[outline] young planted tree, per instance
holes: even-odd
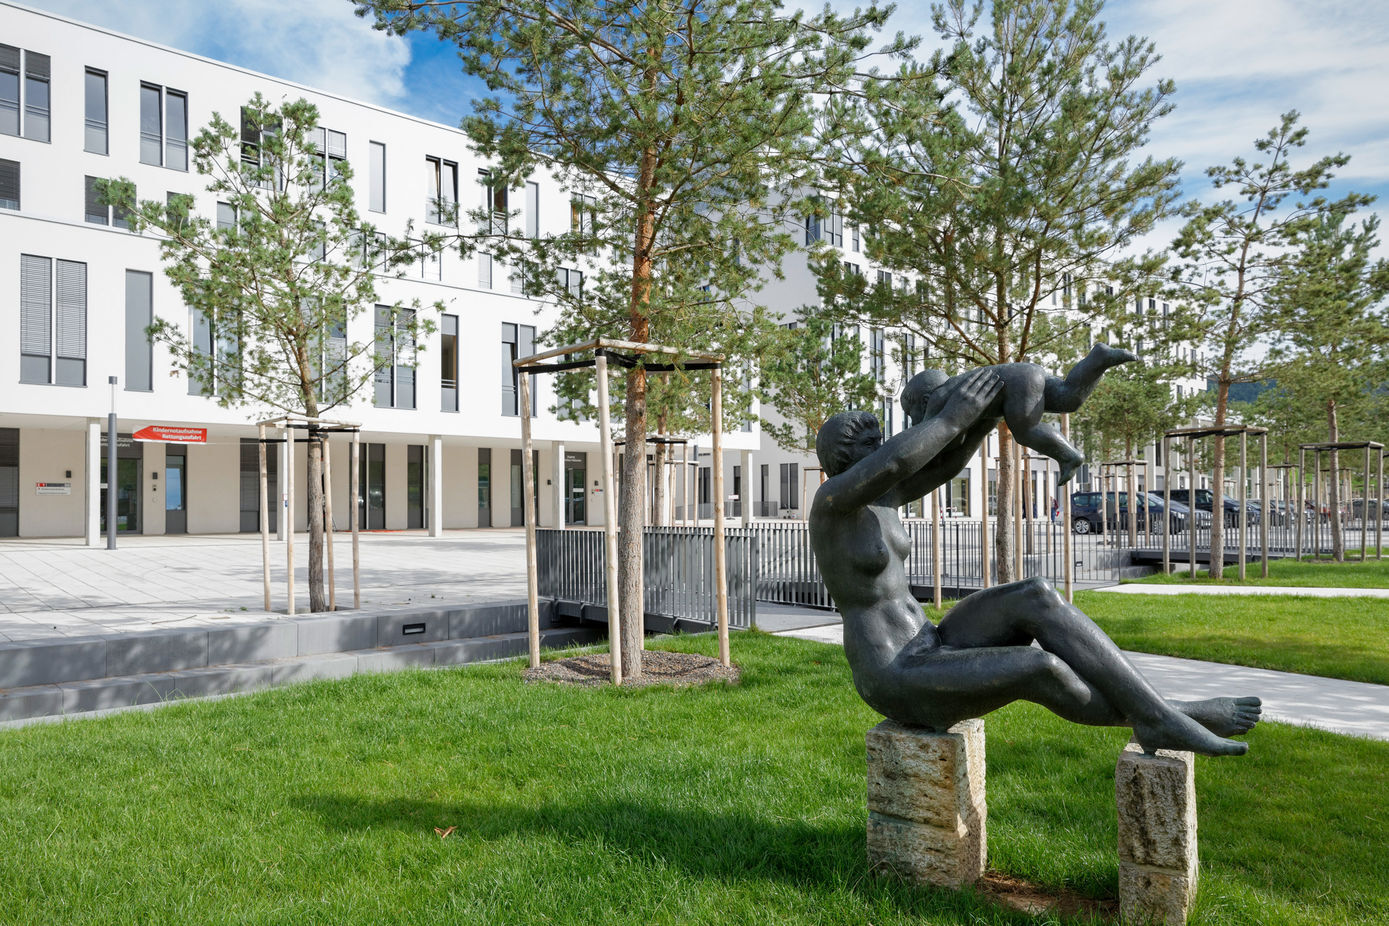
[[[1309,420],[1322,422],[1320,440],[1335,443],[1342,439],[1344,420],[1371,402],[1376,389],[1383,383],[1383,363],[1389,340],[1389,322],[1383,302],[1389,291],[1389,262],[1372,258],[1377,243],[1377,217],[1355,226],[1342,212],[1321,216],[1301,230],[1293,240],[1294,253],[1282,268],[1269,295],[1267,318],[1277,339],[1268,356],[1269,368],[1289,402],[1309,412]],[[1329,499],[1333,558],[1344,560],[1338,452],[1329,452]],[[1352,439],[1372,439],[1354,433]]]
[[[530,260],[538,286],[554,289],[557,273],[590,267],[582,295],[561,291],[562,319],[549,339],[556,343],[602,336],[738,354],[747,351],[747,297],[793,245],[785,217],[813,151],[808,139],[813,97],[845,86],[885,10],[850,15],[786,13],[775,0],[614,5],[588,0],[363,0],[357,12],[375,14],[378,26],[399,33],[425,28],[458,45],[464,69],[485,81],[495,96],[478,101],[463,125],[480,154],[496,162],[493,183],[513,187],[534,169],[551,169],[576,196],[573,234],[524,242],[511,235],[506,252],[514,264]],[[647,494],[645,453],[625,453],[619,501],[620,608],[627,616],[642,614],[642,532]],[[640,365],[626,375],[624,412],[627,447],[643,447],[648,430],[649,378]],[[641,675],[642,620],[623,621],[622,660],[628,674]]]
[[[925,67],[868,83],[861,101],[832,114],[835,127],[853,123],[832,180],[853,220],[867,229],[867,254],[892,272],[906,273],[916,282],[907,288],[872,286],[854,301],[855,280],[822,263],[830,278],[845,282],[846,304],[873,323],[904,327],[928,344],[933,361],[948,369],[1031,360],[1067,367],[1085,352],[1093,316],[1113,313],[1138,291],[1135,281],[1156,270],[1153,258],[1124,264],[1112,259],[1152,226],[1171,200],[1177,163],[1137,158],[1153,121],[1170,111],[1170,82],[1144,83],[1158,58],[1150,42],[1134,37],[1107,43],[1098,0],[994,0],[983,23],[980,5],[952,0],[933,8],[933,25],[946,47]],[[1014,579],[1014,462],[1006,426],[1000,425],[999,528],[995,534],[1000,580]],[[1112,285],[1081,290],[1084,281],[1104,277]]]
[[[172,196],[168,202],[136,201],[134,184],[124,178],[101,185],[103,198],[129,212],[133,229],[158,232],[165,273],[179,291],[194,320],[156,316],[149,334],[169,348],[174,368],[187,374],[190,385],[224,405],[316,418],[349,404],[378,370],[392,364],[413,365],[414,344],[433,327],[413,309],[396,304],[378,321],[397,350],[378,354],[378,340],[353,340],[354,320],[379,303],[374,279],[384,267],[418,258],[419,244],[384,238],[361,222],[355,204],[348,162],[329,157],[318,128],[318,109],[303,99],[275,107],[258,94],[242,110],[236,127],[217,114],[192,142],[193,164],[219,208],[215,219],[192,212],[192,197]],[[311,611],[326,610],[323,573],[324,508],[321,447],[316,440],[308,442],[309,584]]]
[[[1182,209],[1187,220],[1171,248],[1176,259],[1170,274],[1178,296],[1192,308],[1187,318],[1191,339],[1201,345],[1199,372],[1215,382],[1214,426],[1226,426],[1231,384],[1262,379],[1261,364],[1247,353],[1261,335],[1270,331],[1270,297],[1295,255],[1298,242],[1328,215],[1349,213],[1372,199],[1353,192],[1333,202],[1316,193],[1328,186],[1335,170],[1350,160],[1342,154],[1322,158],[1299,170],[1290,161],[1306,141],[1307,129],[1298,127],[1299,113],[1290,110],[1268,134],[1254,143],[1259,161],[1236,157],[1230,165],[1212,166],[1206,172],[1216,190],[1231,188],[1236,197],[1209,204],[1191,200]],[[1223,435],[1213,437],[1213,488],[1218,495],[1223,489],[1226,460]],[[1223,548],[1223,518],[1212,520],[1212,550]],[[1212,567],[1211,578],[1220,579],[1221,569]],[[1289,197],[1296,197],[1291,208],[1285,205]]]

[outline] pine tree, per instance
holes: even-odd
[[[916,282],[910,287],[874,286],[853,300],[858,284],[828,264],[820,265],[830,284],[841,280],[850,310],[871,323],[904,327],[927,343],[934,363],[951,373],[964,367],[1034,360],[1066,367],[1084,353],[1095,318],[1113,315],[1137,293],[1137,282],[1157,270],[1155,257],[1122,262],[1115,259],[1163,213],[1171,198],[1178,165],[1173,161],[1137,160],[1153,121],[1170,111],[1171,82],[1142,83],[1158,58],[1150,42],[1133,36],[1108,44],[1097,0],[996,0],[981,24],[982,5],[955,0],[933,8],[933,27],[947,46],[925,67],[911,67],[867,84],[858,103],[843,103],[825,119],[845,141],[832,181],[853,220],[866,227],[869,256],[892,272],[906,273]],[[999,528],[995,534],[1000,579],[1013,579],[1014,463],[1006,425],[1000,425]],[[1111,286],[1082,288],[1085,281],[1104,278]]]
[[[190,332],[182,319],[156,317],[150,329],[151,338],[168,346],[174,366],[224,407],[248,407],[316,419],[347,405],[385,366],[414,364],[414,344],[434,327],[414,306],[391,305],[383,317],[397,344],[409,347],[390,356],[379,354],[375,339],[353,340],[354,320],[380,301],[375,286],[377,273],[419,258],[420,247],[442,248],[439,238],[413,242],[381,236],[362,222],[354,204],[351,166],[344,160],[329,159],[318,136],[318,109],[304,99],[274,107],[258,94],[242,110],[238,127],[216,114],[192,142],[193,166],[208,179],[207,191],[231,210],[216,220],[191,212],[191,197],[173,196],[168,202],[135,200],[135,185],[125,178],[100,184],[104,200],[130,213],[131,229],[158,231],[165,272],[196,319]],[[321,446],[313,439],[308,443],[309,583],[311,611],[326,610],[323,573],[324,515]]]
[[[1293,110],[1283,115],[1278,126],[1253,144],[1261,160],[1250,161],[1238,156],[1228,165],[1211,166],[1206,172],[1215,190],[1233,188],[1237,197],[1206,205],[1194,200],[1182,207],[1187,220],[1172,247],[1176,260],[1169,274],[1179,297],[1192,308],[1187,318],[1192,338],[1203,346],[1201,371],[1215,383],[1214,426],[1223,429],[1228,419],[1230,385],[1262,379],[1260,364],[1247,351],[1268,328],[1270,295],[1293,256],[1296,242],[1327,215],[1347,213],[1371,201],[1369,197],[1351,193],[1334,202],[1314,193],[1327,187],[1336,169],[1348,163],[1348,155],[1326,156],[1299,170],[1290,161],[1306,143],[1307,129],[1298,127],[1299,114]],[[1213,490],[1218,497],[1223,491],[1226,457],[1223,435],[1213,437]],[[1211,550],[1223,549],[1223,518],[1212,519]],[[1222,576],[1215,557],[1211,573],[1213,580]],[[1289,197],[1298,197],[1291,208],[1283,207]]]
[[[615,5],[588,0],[458,0],[454,2],[367,0],[357,4],[358,14],[374,13],[378,26],[398,33],[425,28],[458,45],[464,70],[483,79],[494,96],[479,101],[463,125],[480,154],[497,162],[491,182],[511,186],[537,168],[551,169],[576,197],[573,233],[553,238],[499,243],[513,262],[529,261],[528,281],[560,298],[561,319],[550,339],[558,345],[602,336],[721,352],[737,361],[757,352],[760,324],[748,305],[768,268],[775,268],[794,244],[786,217],[795,208],[811,158],[812,99],[845,87],[885,11],[874,8],[850,15],[786,13],[776,0]],[[645,452],[628,451],[623,460],[619,507],[620,608],[625,615],[643,613],[642,531],[647,491]],[[627,447],[644,448],[650,412],[649,377],[640,365],[626,376],[624,412]],[[623,621],[622,660],[628,674],[641,675],[642,620]],[[555,272],[583,260],[592,271],[581,294],[554,287]]]

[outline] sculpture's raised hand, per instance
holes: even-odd
[[[991,370],[986,368],[974,371],[963,381],[950,398],[940,416],[962,430],[974,424],[1001,392],[1004,385],[1002,379]]]

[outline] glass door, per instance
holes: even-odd
[[[165,534],[178,534],[187,533],[187,464],[186,447],[178,446],[166,446],[165,473]]]
[[[586,463],[584,454],[565,454],[565,514],[566,524],[586,525]]]
[[[139,533],[141,528],[140,519],[140,485],[141,463],[138,459],[120,458],[117,462],[116,533]],[[106,532],[107,486],[103,483],[101,493],[100,511],[101,517],[101,530]]]

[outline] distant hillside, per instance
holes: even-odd
[[[1264,392],[1278,387],[1275,379],[1260,382],[1231,384],[1229,392],[1229,401],[1233,403],[1251,403]],[[1207,392],[1215,393],[1217,386],[1216,381],[1208,378],[1207,385]]]

